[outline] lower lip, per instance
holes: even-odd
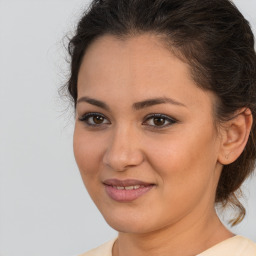
[[[137,189],[128,190],[122,189],[120,190],[112,186],[106,185],[105,184],[105,189],[110,198],[116,201],[121,202],[130,202],[135,200],[143,195],[149,191],[153,188],[153,185],[145,186],[146,187],[141,187]]]

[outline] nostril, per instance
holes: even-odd
[[[123,171],[129,168],[140,165],[143,161],[144,158],[142,152],[139,150],[123,149],[115,150],[111,149],[113,150],[108,150],[104,155],[103,159],[103,163],[112,169],[118,171]]]

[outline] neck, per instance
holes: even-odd
[[[132,255],[137,256],[142,256],[146,255],[149,256],[158,255],[165,256],[169,255],[176,256],[190,256],[198,254],[220,242],[233,236],[233,234],[226,229],[219,219],[214,209],[210,214],[206,214],[193,221],[189,217],[181,221],[156,231],[145,234],[124,233],[120,232],[117,241],[114,246],[113,251],[113,256],[128,256]]]

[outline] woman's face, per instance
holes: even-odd
[[[109,35],[105,35],[93,43],[88,49],[83,59],[78,78],[78,97],[76,113],[76,122],[74,134],[74,154],[85,185],[90,195],[108,223],[115,229],[122,232],[143,233],[158,230],[182,222],[192,223],[196,219],[200,220],[204,214],[214,211],[214,200],[216,188],[222,166],[218,161],[221,137],[217,133],[214,123],[213,112],[213,104],[216,98],[209,92],[203,91],[197,87],[191,78],[188,65],[182,62],[163,47],[159,39],[152,35],[146,34],[122,40]]]

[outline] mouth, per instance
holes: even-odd
[[[137,180],[131,180],[133,179],[126,180],[108,179],[103,182],[104,186],[105,186],[105,190],[109,197],[114,200],[120,202],[129,202],[133,201],[137,199],[152,189],[155,185],[155,184],[148,183]]]

